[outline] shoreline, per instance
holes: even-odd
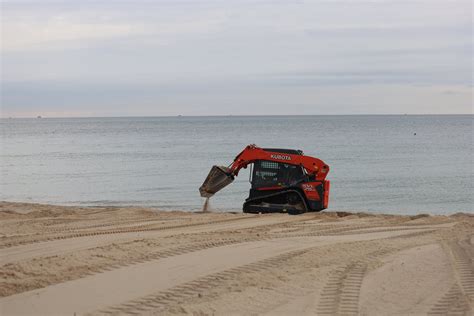
[[[110,209],[142,208],[159,212],[177,212],[198,213],[202,212],[203,206],[187,209],[177,207],[173,207],[148,205],[142,205],[130,203],[119,204],[121,203],[101,204],[77,203],[65,203],[22,201],[0,200],[0,213],[5,205],[17,206],[21,205],[34,207],[37,206],[54,207],[80,209],[86,209],[90,208],[103,209],[107,208]],[[344,213],[357,214],[405,216],[418,216],[422,215],[435,216],[455,216],[459,215],[474,216],[474,214],[464,210],[452,211],[444,213],[432,213],[427,211],[400,213],[372,210],[360,210],[338,209],[330,207],[331,208],[318,212],[312,212],[312,214],[321,214]],[[212,205],[212,199],[209,202],[209,209],[211,213],[229,213],[236,214],[240,213],[244,214],[241,208],[234,208],[230,209],[225,207],[215,208]],[[19,209],[20,213],[23,210]],[[203,199],[203,205],[205,202]]]
[[[118,315],[132,313],[149,315],[226,314],[253,314],[288,315],[337,314],[345,311],[370,315],[410,313],[453,312],[473,313],[474,272],[472,266],[474,255],[474,214],[432,215],[401,215],[337,212],[306,213],[298,216],[283,214],[252,214],[221,212],[162,211],[144,207],[85,207],[24,203],[0,202],[0,313],[5,315],[64,314]]]

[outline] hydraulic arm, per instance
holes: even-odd
[[[303,167],[307,174],[314,174],[317,180],[324,180],[329,172],[329,166],[325,164],[322,160],[309,156],[267,151],[254,145],[249,145],[238,155],[237,155],[230,167],[230,172],[232,175],[237,176],[240,169],[245,168],[250,164],[258,160],[275,161],[273,162],[284,163],[290,165],[299,165]]]

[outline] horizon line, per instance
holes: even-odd
[[[13,119],[77,119],[100,118],[167,118],[190,117],[261,117],[292,117],[315,116],[447,116],[474,115],[473,113],[391,113],[383,114],[365,113],[363,114],[276,114],[272,115],[258,114],[240,114],[236,115],[232,114],[222,115],[142,115],[96,116],[46,116],[40,115],[36,116],[0,116],[0,119],[4,120]]]

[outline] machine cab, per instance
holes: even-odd
[[[305,178],[305,173],[302,167],[273,161],[262,160],[258,160],[254,162],[250,176],[251,188],[255,190],[276,190],[291,186],[301,181]],[[297,150],[275,149],[263,149],[267,151],[302,155],[302,152]]]
[[[263,160],[259,160],[254,163],[250,181],[252,189],[265,190],[278,189],[291,186],[297,183],[303,179],[305,175],[301,166],[292,165],[270,161]]]

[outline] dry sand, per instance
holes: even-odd
[[[474,216],[466,214],[447,216],[405,216],[338,213],[311,213],[295,216],[280,214],[256,215],[221,213],[162,212],[143,208],[85,208],[2,202],[0,206],[0,315],[177,315],[186,314],[203,315],[254,314],[277,315],[339,315],[343,314],[382,315],[472,315],[474,303]]]

